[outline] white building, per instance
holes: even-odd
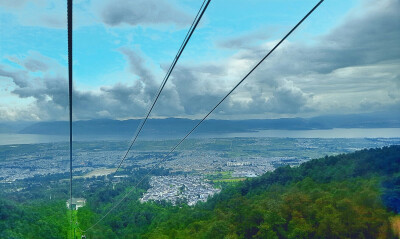
[[[70,203],[71,201],[70,199],[67,200],[66,205],[68,209],[77,210],[81,207],[85,206],[86,202],[86,199],[82,198],[72,198],[72,204]]]

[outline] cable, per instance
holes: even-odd
[[[72,81],[72,71],[73,73],[72,66],[72,31],[73,27],[72,22],[72,17],[73,13],[72,2],[74,0],[68,0],[67,3],[67,9],[68,41],[68,67],[69,89],[69,145],[70,167],[70,201],[69,205],[71,210],[72,210],[72,182],[73,177],[72,172],[72,86],[73,88]],[[72,211],[71,211],[70,215],[71,230],[72,232]]]
[[[137,188],[139,184],[143,182],[143,180],[149,176],[154,170],[157,167],[167,159],[170,155],[202,122],[222,103],[241,83],[261,64],[280,44],[305,20],[324,0],[320,0],[293,28],[265,55],[244,77],[217,103],[215,107],[213,107],[211,111],[204,116],[203,119],[198,122],[198,124],[189,131],[184,138],[181,139],[169,152],[165,157],[152,167],[150,171],[130,190],[105,214],[95,223],[83,232],[85,232],[91,229],[99,223],[108,215],[119,205]]]
[[[183,51],[191,37],[193,33],[201,19],[209,4],[211,0],[206,0],[204,0],[188,32],[185,37],[185,38],[180,47],[177,54],[174,59],[167,72],[153,101],[153,102],[148,110],[144,120],[142,120],[137,129],[134,136],[132,141],[128,149],[124,155],[113,175],[115,176],[115,175],[120,168],[122,164],[125,160],[133,145],[138,137],[144,126],[162,91],[164,88],[173,70]],[[207,1],[206,5],[205,3]]]

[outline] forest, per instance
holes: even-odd
[[[199,203],[191,207],[183,203],[174,206],[166,202],[157,202],[140,203],[138,199],[148,186],[145,182],[114,211],[100,223],[84,234],[89,238],[310,238],[398,238],[400,221],[400,145],[374,149],[366,149],[352,153],[314,159],[295,167],[284,166],[258,177],[224,185],[222,191],[204,203]],[[70,227],[65,200],[50,201],[40,197],[17,201],[0,195],[0,238],[69,238]],[[119,184],[115,188],[106,183],[86,192],[87,205],[77,211],[77,220],[81,229],[86,229],[98,220],[116,201],[122,197],[136,179]],[[146,174],[145,170],[137,173],[136,178]],[[168,173],[160,168],[159,174]],[[81,230],[76,235],[82,235]]]

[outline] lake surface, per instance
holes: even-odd
[[[360,128],[350,128],[348,129],[338,128],[335,129],[319,130],[262,130],[257,132],[245,133],[230,133],[225,135],[228,137],[272,137],[295,138],[400,138],[400,128],[374,128],[370,129]]]
[[[209,134],[195,134],[190,137],[193,138],[221,138],[244,137],[271,137],[294,138],[400,138],[400,128],[374,128],[370,129],[362,128],[348,128],[350,129],[336,128],[338,129],[316,130],[263,130],[255,132],[237,133]],[[58,142],[67,142],[70,138],[65,135],[47,135],[25,134],[0,134],[0,145],[21,144],[49,143]],[[74,136],[74,141],[85,141],[126,140],[130,140],[132,137],[109,135],[98,136],[87,135],[83,136]],[[174,137],[170,135],[166,136],[161,136],[157,135],[158,140],[163,139],[175,139],[180,136]],[[154,140],[156,138],[147,136],[143,136],[142,139],[149,140]]]

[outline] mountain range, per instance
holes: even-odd
[[[344,128],[400,128],[400,112],[385,113],[354,114],[348,115],[330,115],[307,118],[290,118],[268,119],[223,120],[211,119],[205,121],[198,129],[196,133],[200,134],[250,132],[262,130],[308,130],[321,129]],[[141,121],[141,119],[118,120],[108,119],[94,119],[94,120],[73,121],[73,130],[74,135],[132,135]],[[49,135],[67,135],[69,131],[69,123],[66,121],[52,121],[48,122],[38,122],[0,123],[0,133],[38,134]],[[189,131],[199,120],[183,118],[165,118],[163,119],[149,119],[144,127],[143,134],[147,135],[156,134],[166,135],[177,134],[182,134]]]

